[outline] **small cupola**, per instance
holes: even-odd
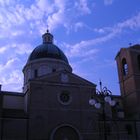
[[[42,35],[43,40],[43,44],[44,44],[48,43],[53,44],[53,35],[50,33],[49,32],[48,28],[46,33]]]

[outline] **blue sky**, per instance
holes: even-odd
[[[115,59],[117,53],[121,47],[129,47],[129,43],[136,44],[140,44],[140,0],[0,0],[0,78],[0,82],[2,85],[2,90],[21,91],[23,84],[23,78],[22,69],[26,62],[32,50],[38,45],[42,43],[41,35],[46,31],[48,24],[50,32],[54,35],[55,43],[67,56],[70,64],[73,68],[73,72],[82,77],[98,85],[100,79],[102,80],[103,84],[109,88],[114,94],[120,94],[117,69]]]

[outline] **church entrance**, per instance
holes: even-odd
[[[61,126],[54,129],[51,135],[51,139],[49,140],[80,140],[80,136],[78,131],[74,128],[68,125],[63,125],[65,126]]]

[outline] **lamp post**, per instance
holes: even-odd
[[[111,106],[115,106],[116,102],[114,99],[113,101],[111,97],[112,93],[112,92],[105,87],[102,87],[102,83],[101,80],[99,84],[100,86],[100,90],[98,90],[96,91],[96,95],[97,99],[94,98],[95,95],[93,96],[89,99],[89,104],[92,106],[96,106],[94,107],[98,109],[102,108],[103,125],[104,131],[104,140],[107,140],[106,124],[106,119],[105,104],[107,103]]]

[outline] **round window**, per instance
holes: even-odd
[[[63,104],[69,104],[71,101],[71,97],[69,92],[67,91],[62,91],[59,95],[59,101]]]

